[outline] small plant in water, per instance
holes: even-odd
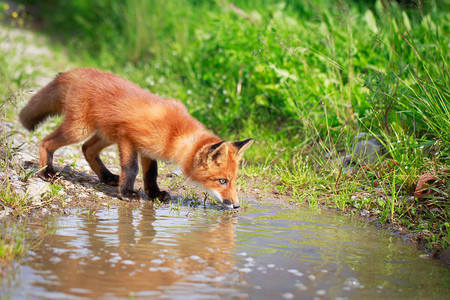
[[[170,209],[171,211],[174,210],[179,212],[181,208],[181,206],[183,202],[183,198],[179,197],[178,199],[177,197],[177,203],[171,202],[170,203]]]
[[[96,210],[94,209],[89,208],[88,210],[84,212],[86,218],[89,219],[94,218],[96,214]]]

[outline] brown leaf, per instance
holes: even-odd
[[[429,173],[424,173],[426,174],[421,175],[417,184],[414,195],[416,197],[419,199],[429,196],[435,191],[429,187],[433,186],[437,186],[439,182],[439,178]]]

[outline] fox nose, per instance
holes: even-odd
[[[231,206],[235,209],[236,209],[240,207],[240,204],[238,202],[232,203],[232,201],[228,199],[224,199],[223,201],[223,205],[227,207],[231,207]]]

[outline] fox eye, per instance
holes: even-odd
[[[223,178],[218,180],[219,182],[219,183],[223,185],[227,183],[227,179]]]

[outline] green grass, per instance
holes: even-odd
[[[410,229],[430,232],[429,240],[433,247],[448,247],[448,202],[450,191],[448,174],[450,151],[449,57],[450,1],[429,1],[421,6],[414,5],[414,0],[401,7],[396,1],[258,1],[194,0],[138,1],[82,0],[63,2],[22,1],[36,8],[37,14],[32,16],[42,31],[58,39],[67,48],[74,65],[96,67],[116,73],[157,94],[177,98],[185,103],[192,114],[221,136],[228,139],[254,138],[256,142],[245,155],[246,163],[242,171],[242,180],[251,182],[264,190],[276,190],[312,207],[333,205],[342,210],[357,213],[367,210],[379,217],[382,222],[397,222]],[[336,158],[351,153],[353,140],[359,133],[366,133],[377,137],[387,151],[370,165],[355,167],[352,173]],[[428,198],[412,199],[419,177],[427,172],[439,178]]]

